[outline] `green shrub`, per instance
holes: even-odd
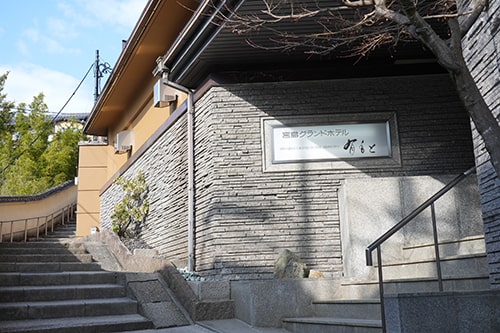
[[[135,178],[129,179],[119,177],[113,182],[121,187],[124,196],[119,202],[115,203],[113,214],[111,215],[112,225],[112,229],[120,238],[137,238],[139,235],[146,218],[149,212],[149,202],[147,198],[148,192],[148,187],[143,174],[140,170]]]

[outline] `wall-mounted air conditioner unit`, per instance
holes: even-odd
[[[118,132],[115,137],[114,144],[115,154],[120,154],[125,153],[131,150],[134,142],[133,137],[133,132],[129,130]]]
[[[166,107],[170,105],[170,103],[175,102],[177,99],[176,91],[172,87],[168,86],[163,83],[163,79],[159,79],[155,84],[154,89],[154,106],[162,108],[162,107]]]

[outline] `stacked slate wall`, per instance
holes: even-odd
[[[196,268],[199,273],[209,275],[226,275],[232,278],[261,278],[271,276],[274,261],[282,250],[288,249],[297,253],[310,268],[319,270],[328,276],[340,276],[343,270],[342,255],[339,191],[345,178],[364,177],[368,183],[371,177],[398,177],[422,175],[456,175],[473,166],[473,157],[469,121],[447,76],[442,74],[429,76],[396,77],[302,82],[287,82],[226,85],[210,89],[196,105]],[[373,112],[396,112],[402,163],[400,166],[361,170],[313,170],[306,167],[302,171],[286,172],[263,172],[261,118],[297,117],[334,114],[360,114]]]
[[[185,113],[163,133],[140,158],[127,169],[121,176],[128,179],[133,178],[141,171],[144,175],[149,189],[148,196],[150,206],[144,227],[141,233],[141,239],[149,246],[159,250],[160,254],[166,256],[180,265],[185,265],[187,261],[187,170],[187,153],[186,118]],[[100,208],[101,228],[109,230],[112,228],[111,216],[114,208],[114,204],[122,198],[122,194],[120,185],[113,184],[102,193]]]
[[[494,116],[499,120],[500,112],[500,1],[489,1],[489,7],[480,17],[470,32],[463,40],[463,47],[464,57],[473,76],[485,100]],[[485,235],[486,247],[490,273],[490,283],[493,288],[500,288],[500,181],[493,168],[488,154],[485,150],[482,139],[474,128],[473,133],[479,188],[480,189]]]
[[[342,200],[342,188],[346,179],[366,179],[367,184],[373,178],[456,175],[473,165],[473,157],[469,121],[446,74],[418,76],[291,82],[229,84],[211,87],[195,103],[195,269],[200,275],[227,278],[267,278],[272,276],[274,261],[282,250],[288,249],[297,253],[310,268],[319,270],[327,276],[339,276],[343,274],[342,232],[341,228]],[[402,165],[389,167],[365,169],[319,170],[305,167],[299,171],[263,172],[261,119],[268,118],[296,117],[341,114],[366,114],[375,112],[392,112],[396,114]],[[133,177],[140,169],[144,172],[149,188],[150,211],[142,237],[148,245],[159,250],[161,255],[185,262],[187,254],[187,166],[186,119],[184,114],[162,133],[154,143],[124,172],[123,177]],[[101,227],[111,229],[110,217],[114,204],[120,196],[119,187],[112,185],[101,194]]]

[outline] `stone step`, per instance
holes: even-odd
[[[311,332],[332,333],[382,333],[382,324],[380,320],[347,319],[340,319],[328,317],[306,317],[304,318],[287,318],[283,319],[283,326],[287,331],[295,333],[307,333]]]
[[[0,332],[57,332],[61,333],[72,332],[119,332],[150,329],[154,327],[151,321],[138,313],[138,302],[126,297],[126,288],[117,283],[117,273],[102,270],[100,264],[93,262],[92,256],[86,250],[84,244],[74,240],[76,227],[74,224],[56,226],[55,231],[37,238],[30,238],[28,242],[0,243]]]
[[[108,298],[125,297],[125,291],[123,286],[115,284],[89,284],[85,285],[73,285],[51,286],[18,286],[0,287],[0,302],[15,302],[48,301],[79,299]]]
[[[423,278],[421,279],[412,279],[390,280],[384,283],[384,293],[406,293],[429,292],[438,291],[438,282],[436,278]],[[489,276],[485,273],[484,275],[443,277],[443,289],[446,291],[466,291],[483,290],[489,288]]]
[[[45,237],[48,237],[52,235],[61,234],[74,234],[76,231],[76,226],[70,226],[64,225],[66,226],[60,226],[53,231],[52,231]]]
[[[314,311],[315,317],[334,317],[338,319],[362,319],[381,320],[380,309],[380,301],[377,299],[338,299],[340,300],[326,301],[319,301],[313,302]]]
[[[0,254],[0,262],[13,262],[17,263],[22,262],[32,262],[36,263],[51,262],[81,262],[88,263],[92,262],[92,256],[89,254],[54,254],[50,255],[40,254],[24,254],[18,255]]]
[[[43,244],[44,242],[51,243],[49,242],[56,243],[65,243],[70,242],[75,240],[75,237],[72,236],[68,237],[64,237],[64,234],[63,236],[51,237],[45,236],[38,238],[30,238],[28,239],[28,243],[38,243],[42,242]]]
[[[74,240],[68,240],[58,241],[52,240],[48,241],[41,238],[37,239],[39,240],[34,239],[30,239],[26,242],[21,241],[19,242],[0,242],[0,250],[14,248],[68,248],[82,246],[82,243]]]
[[[123,297],[122,298],[98,299],[83,299],[56,301],[49,302],[45,301],[31,302],[16,302],[0,303],[0,321],[13,320],[24,320],[39,319],[94,316],[136,314],[138,310],[137,302],[129,298]]]
[[[60,224],[54,226],[54,231],[65,230],[76,230],[76,223],[65,223],[64,225]]]
[[[403,293],[432,292],[438,290],[438,282],[436,277],[429,277],[428,278],[396,279],[392,279],[384,280],[384,293]],[[370,281],[358,281],[345,279],[341,284],[341,289],[339,292],[340,298],[351,299],[377,299],[379,295],[378,281],[374,280]],[[463,276],[443,277],[443,289],[446,291],[464,291],[483,290],[489,288],[489,277],[486,273],[469,276]]]
[[[46,239],[61,238],[74,238],[75,236],[75,232],[73,231],[55,231],[55,232],[48,234],[49,235],[42,237]]]
[[[44,247],[40,248],[30,247],[14,247],[10,248],[0,248],[1,255],[24,255],[31,254],[29,255],[37,254],[41,255],[66,254],[86,254],[85,248],[81,247],[74,247],[70,248],[62,247]]]
[[[452,256],[441,257],[441,270],[443,276],[464,276],[476,274],[488,274],[488,266],[485,252],[479,254],[475,254]],[[383,270],[384,279],[397,279],[436,277],[437,275],[437,266],[434,258],[430,259],[410,260],[403,262],[384,263]]]
[[[377,281],[351,282],[346,281],[340,285],[342,290],[338,295],[344,295],[346,299],[323,300],[313,302],[314,317],[283,319],[283,327],[289,331],[300,333],[319,332],[323,333],[328,332],[354,333],[363,332],[381,332],[380,305]],[[386,294],[397,294],[402,292],[411,293],[419,293],[438,290],[437,280],[432,278],[423,278],[421,279],[411,279],[391,280],[384,282],[384,290]],[[488,275],[480,276],[474,276],[446,278],[443,282],[445,290],[480,290],[489,288]],[[348,300],[347,297],[354,297]]]
[[[221,333],[290,333],[282,328],[266,327],[255,327],[239,319],[232,318],[230,319],[221,319],[197,321],[194,325],[184,327],[178,331],[174,330],[168,331],[157,330],[156,333],[200,333],[212,333],[216,332]],[[151,331],[140,331],[134,333],[155,333]]]
[[[56,232],[63,231],[67,231],[76,232],[76,224],[67,224],[63,226],[59,226],[56,230],[53,231]]]
[[[102,269],[98,263],[67,262],[56,262],[34,263],[12,262],[8,263],[4,262],[0,262],[0,272],[57,272],[80,271],[98,271]]]
[[[116,283],[116,274],[112,272],[100,271],[78,271],[74,272],[43,272],[45,273],[38,272],[24,273],[14,272],[0,273],[1,286],[32,286],[55,285],[71,285],[94,284],[109,284]]]
[[[72,317],[66,318],[13,321],[6,321],[0,322],[0,332],[5,333],[19,332],[42,333],[74,333],[121,332],[154,328],[152,324],[149,320],[138,314],[129,314],[127,315],[101,316],[85,317]]]
[[[480,235],[476,236],[472,236],[459,239],[447,240],[443,240],[439,242],[439,246],[440,256],[445,257],[449,257],[473,254],[482,254],[486,253],[484,236]],[[418,260],[431,258],[435,257],[434,243],[420,243],[403,247],[403,257],[413,260]]]
[[[76,222],[75,220],[71,220],[68,222],[63,223],[65,224],[59,224],[55,225],[56,230],[57,229],[66,228],[72,228],[76,229]]]

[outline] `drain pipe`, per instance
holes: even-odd
[[[194,203],[194,140],[194,94],[192,90],[168,79],[168,71],[164,71],[162,75],[162,83],[175,89],[183,92],[187,94],[187,127],[188,171],[188,253],[187,268],[189,272],[194,271]]]

